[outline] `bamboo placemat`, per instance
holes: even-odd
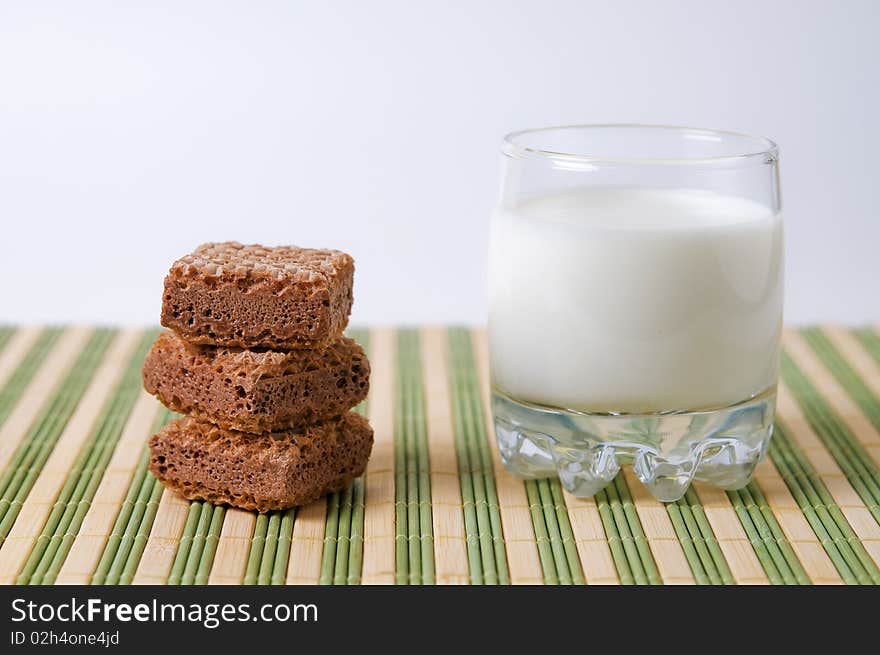
[[[505,473],[495,447],[488,405],[488,359],[484,332],[459,328],[351,330],[369,354],[373,370],[370,397],[358,408],[375,426],[375,446],[366,474],[346,490],[306,507],[262,515],[183,499],[167,491],[149,474],[146,439],[174,416],[141,389],[140,365],[157,332],[83,327],[0,327],[0,584],[879,584],[880,576],[880,331],[823,326],[785,331],[776,432],[768,455],[748,487],[730,493],[697,484],[677,503],[661,504],[627,471],[593,499],[578,499],[564,492],[557,480],[520,481]]]

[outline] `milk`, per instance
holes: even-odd
[[[489,332],[493,385],[500,393],[531,403],[588,412],[645,413],[726,407],[752,397],[775,385],[783,299],[783,234],[781,217],[763,205],[747,199],[704,191],[619,187],[594,187],[550,194],[499,207],[492,215],[489,266],[490,307]]]

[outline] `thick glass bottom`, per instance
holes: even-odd
[[[515,475],[531,479],[558,476],[563,486],[575,496],[591,497],[612,481],[623,465],[631,465],[635,474],[659,501],[676,501],[683,496],[694,479],[725,489],[738,489],[748,484],[755,468],[765,454],[772,434],[776,395],[775,387],[749,400],[727,407],[698,411],[640,415],[591,414],[527,404],[493,390],[492,402],[496,435],[503,463]]]

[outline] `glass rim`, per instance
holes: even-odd
[[[736,131],[710,128],[698,128],[678,125],[630,123],[598,123],[596,124],[577,124],[559,125],[524,129],[511,132],[503,137],[501,150],[504,155],[520,159],[531,158],[563,161],[568,162],[645,164],[702,164],[725,163],[748,163],[759,159],[761,163],[769,163],[777,161],[779,157],[779,146],[769,138]],[[587,153],[564,152],[524,145],[518,141],[521,137],[559,130],[607,130],[618,129],[689,133],[693,135],[727,137],[734,137],[755,143],[755,149],[750,148],[731,154],[707,156],[681,157],[624,156],[602,155],[595,155]]]

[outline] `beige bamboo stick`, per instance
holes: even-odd
[[[721,489],[694,482],[693,488],[703,507],[704,512],[730,570],[735,582],[740,585],[768,585],[769,581],[750,541],[726,493]]]
[[[471,334],[473,349],[480,383],[486,429],[491,441],[490,448],[495,478],[510,578],[512,584],[543,584],[544,580],[539,557],[529,505],[523,482],[507,472],[501,461],[497,446],[494,442],[494,424],[491,411],[490,394],[488,343],[485,331],[474,329]]]
[[[596,585],[619,585],[619,579],[598,508],[593,498],[579,498],[565,491],[565,501],[579,557],[587,584]]]
[[[435,557],[435,575],[437,584],[469,584],[469,574],[460,484],[451,412],[446,328],[423,328],[421,339],[421,356],[426,408],[428,447],[430,463],[432,519]]]
[[[769,507],[810,579],[816,584],[843,584],[842,580],[834,565],[807,521],[784,481],[770,458],[766,457],[756,469],[754,478],[765,497]]]
[[[25,390],[16,406],[0,429],[0,470],[5,469],[15,451],[23,440],[37,415],[45,403],[52,395],[72,364],[83,348],[93,329],[84,327],[74,327],[64,332],[60,337]]]
[[[226,584],[235,585],[240,585],[244,577],[256,521],[256,513],[238,509],[230,508],[226,510],[222,528],[208,581],[210,585]]]
[[[54,505],[56,499],[68,476],[70,464],[75,458],[90,435],[95,422],[108,398],[124,373],[125,367],[142,335],[141,330],[127,330],[120,333],[110,346],[83,397],[65,428],[29,494],[6,540],[0,548],[0,584],[12,584],[26,561]]]
[[[43,329],[36,326],[27,326],[16,331],[0,354],[0,385],[4,384],[20,363],[33,345]]]
[[[367,467],[365,494],[363,584],[393,584],[395,574],[394,499],[394,424],[393,420],[394,364],[394,330],[390,328],[378,328],[372,330],[370,337],[371,382],[368,408],[370,421],[374,430],[374,447]]]
[[[808,461],[814,468],[834,500],[873,560],[880,566],[880,527],[849,482],[834,459],[813,430],[809,422],[787,387],[780,381],[778,389],[777,420],[786,428],[786,432],[799,447]]]
[[[57,577],[56,584],[88,584],[99,562],[119,511],[128,491],[134,473],[160,406],[154,397],[142,390],[122,433],[120,439],[83,521],[81,528]]]
[[[876,464],[880,467],[880,434],[845,390],[825,367],[802,336],[797,331],[789,329],[785,331],[784,342],[787,352],[803,373],[811,382],[859,442],[869,453]]]
[[[628,466],[623,471],[637,513],[659,572],[664,584],[672,585],[695,584],[694,577],[670,518],[664,505],[652,496],[645,486],[641,483]]]
[[[156,516],[143,553],[132,581],[136,585],[165,584],[172,567],[179,542],[184,529],[190,505],[189,501],[177,494],[165,489],[162,494]]]
[[[319,580],[324,541],[326,521],[326,499],[322,499],[297,509],[291,539],[291,545],[285,584],[294,585],[316,585]]]

